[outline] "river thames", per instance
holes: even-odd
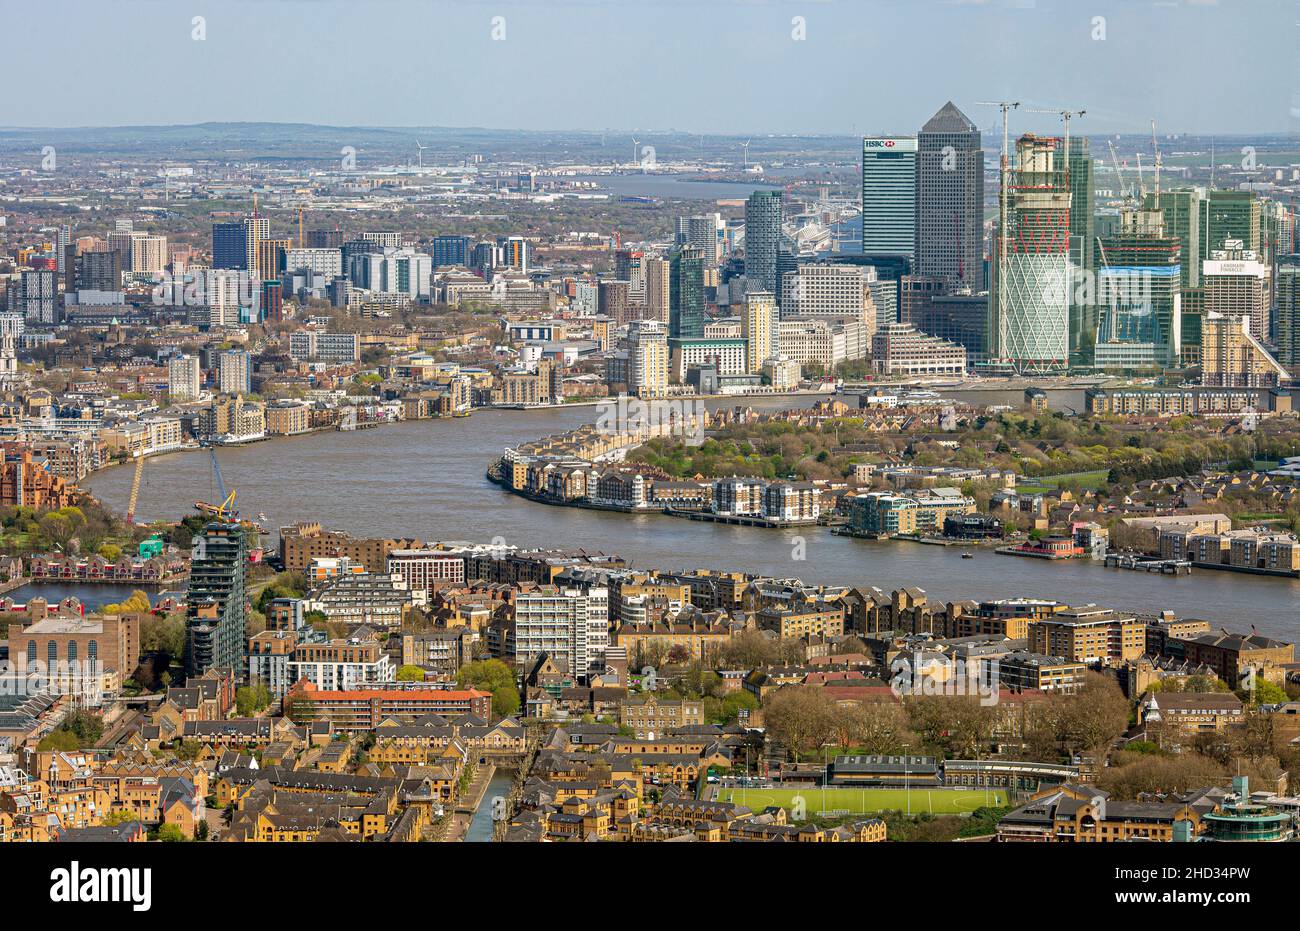
[[[504,539],[510,546],[579,549],[619,554],[639,568],[731,568],[809,582],[874,586],[886,591],[916,585],[938,600],[1020,596],[1050,598],[1076,604],[1092,602],[1126,610],[1156,612],[1166,609],[1239,632],[1256,625],[1263,634],[1300,640],[1300,580],[1202,570],[1176,577],[1102,567],[1086,561],[1050,561],[1002,556],[980,549],[974,559],[961,559],[962,548],[857,540],[812,527],[784,530],[738,527],[650,514],[631,515],[535,503],[513,495],[487,481],[484,470],[504,448],[596,420],[595,407],[525,411],[479,410],[472,417],[402,423],[359,432],[326,432],[218,450],[226,485],[238,491],[237,504],[246,518],[264,514],[271,530],[303,520],[318,520],[324,527],[367,536],[415,536],[427,541]],[[146,462],[138,510],[139,520],[174,520],[191,512],[194,501],[217,499],[206,450],[153,457]],[[97,473],[81,483],[110,507],[124,512],[133,469],[119,466]],[[754,403],[764,407],[812,404],[805,398]]]

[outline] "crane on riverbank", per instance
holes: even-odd
[[[129,526],[134,524],[134,518],[140,490],[145,457],[142,450],[137,457],[126,514],[126,522]]]

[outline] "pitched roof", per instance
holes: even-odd
[[[921,131],[925,133],[953,133],[968,132],[976,130],[975,124],[951,101],[947,101],[924,125]]]

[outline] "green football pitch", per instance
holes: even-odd
[[[839,814],[868,814],[886,810],[895,810],[913,813],[955,814],[968,813],[985,806],[1003,806],[1007,804],[1005,792],[999,790],[914,788],[910,789],[883,789],[825,788],[809,786],[801,789],[722,788],[718,793],[719,800],[738,803],[756,811],[775,806],[793,811],[800,796],[808,817]]]

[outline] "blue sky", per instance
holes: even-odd
[[[1085,132],[1146,132],[1154,116],[1162,132],[1268,133],[1294,130],[1288,114],[1300,82],[1300,10],[1295,0],[524,0],[42,0],[2,0],[8,92],[0,123],[14,127],[261,121],[388,126],[478,126],[515,129],[666,130],[713,133],[862,133],[911,131],[950,97],[985,129],[994,127],[995,111],[973,105],[976,100],[1019,99],[1027,106],[1087,108]],[[1021,112],[1016,129],[1051,129],[1056,119]],[[206,19],[206,40],[191,39],[195,15]],[[505,40],[492,39],[493,17],[504,17]],[[796,42],[794,17],[802,17],[806,38]]]

